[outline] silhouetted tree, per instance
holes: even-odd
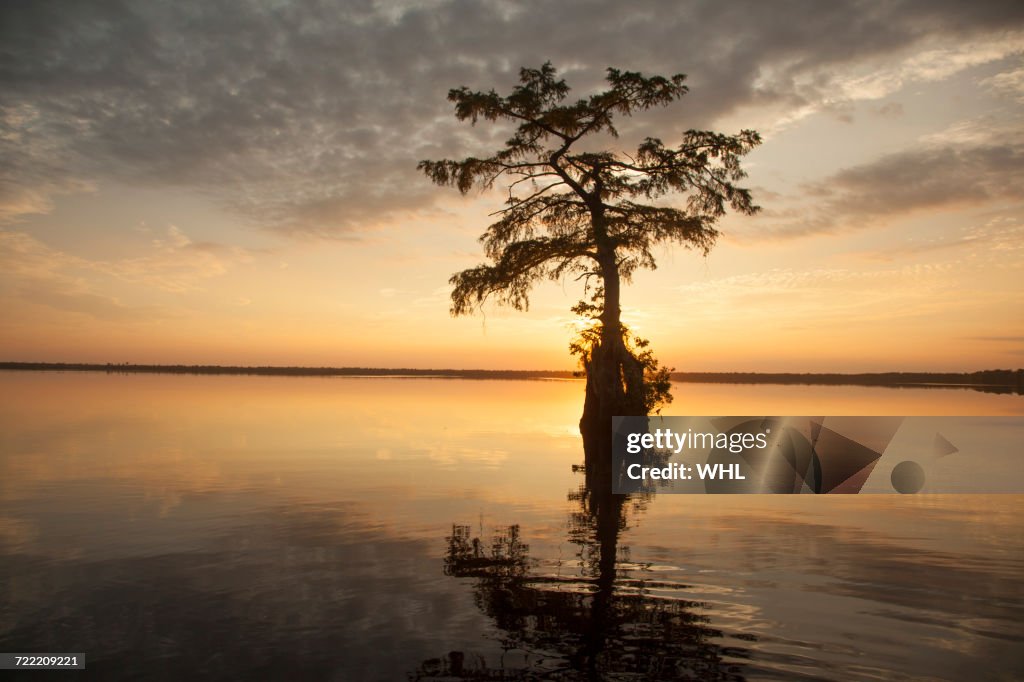
[[[507,185],[508,197],[496,220],[480,238],[490,262],[453,275],[452,314],[468,314],[491,298],[520,310],[528,307],[528,293],[537,280],[573,275],[595,285],[595,296],[574,308],[595,322],[573,345],[588,379],[582,427],[584,436],[609,429],[612,414],[642,415],[668,399],[668,370],[659,366],[643,340],[633,339],[621,323],[620,288],[638,268],[655,268],[654,245],[673,242],[708,253],[718,234],[715,225],[728,206],[747,215],[757,210],[748,191],[733,184],[745,177],[739,159],[760,142],[757,132],[745,130],[734,136],[688,129],[677,147],[669,147],[653,136],[643,140],[633,154],[583,148],[592,136],[618,137],[614,119],[669,104],[686,94],[685,75],[645,77],[640,73],[607,69],[608,89],[575,102],[568,99],[570,89],[549,62],[538,69],[521,69],[520,82],[509,95],[458,88],[448,92],[459,120],[509,121],[518,126],[502,148],[489,157],[419,162],[419,166],[436,184],[454,186],[464,194],[475,186],[489,190],[497,184]],[[684,196],[683,208],[643,203],[673,193]]]

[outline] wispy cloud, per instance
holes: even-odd
[[[852,59],[840,63],[826,62],[813,67],[799,57],[787,64],[769,65],[763,69],[758,84],[759,89],[767,92],[790,91],[801,103],[772,122],[764,132],[770,136],[817,112],[830,112],[847,122],[852,120],[849,113],[852,103],[882,99],[904,88],[943,80],[972,67],[999,61],[1024,50],[1024,30],[1018,28],[981,36],[966,37],[959,42],[949,40],[949,36],[940,33],[908,41],[905,50],[865,50]],[[991,78],[987,84],[994,88],[1013,88],[1015,80],[1010,73]],[[899,112],[899,105],[891,103],[879,109],[879,113],[890,116]]]
[[[831,233],[876,227],[920,212],[959,207],[992,205],[999,202],[1024,203],[1024,136],[991,129],[982,134],[973,126],[962,126],[947,135],[925,138],[916,146],[886,155],[873,161],[843,169],[820,181],[805,184],[799,193],[787,198],[787,203],[765,213],[749,231],[773,238],[795,237],[821,233]]]
[[[166,307],[151,305],[129,305],[119,296],[105,293],[104,283],[113,281],[124,291],[124,284],[146,287],[171,294],[202,290],[206,281],[223,274],[234,264],[248,260],[251,256],[245,250],[209,243],[194,243],[177,227],[171,226],[159,237],[153,240],[151,248],[142,255],[118,259],[92,259],[74,255],[52,248],[33,236],[23,232],[0,229],[0,287],[10,297],[68,312],[78,312],[104,320],[149,319],[168,315]]]
[[[1024,66],[1012,70],[997,74],[982,81],[982,85],[990,88],[994,91],[1011,99],[1019,103],[1024,103]]]
[[[999,216],[988,220],[982,224],[962,230],[948,231],[922,238],[910,238],[901,243],[867,250],[850,252],[851,256],[864,258],[868,260],[889,261],[943,251],[952,251],[973,257],[998,254],[1001,260],[1005,260],[1005,252],[1024,250],[1024,224],[1014,217]]]
[[[957,267],[953,262],[874,269],[816,268],[804,270],[781,268],[690,283],[677,288],[678,302],[686,308],[688,318],[707,320],[785,320],[787,324],[822,324],[880,322],[976,305],[978,301],[951,301],[947,295],[956,289],[949,276]]]

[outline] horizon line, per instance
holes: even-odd
[[[118,373],[140,373],[289,376],[314,376],[456,378],[582,379],[582,372],[571,370],[460,369],[444,368],[404,368],[309,366],[122,363],[45,362],[0,361],[0,371],[72,371]],[[1024,368],[1010,369],[989,369],[970,372],[927,372],[903,371],[869,372],[714,372],[671,371],[670,378],[683,383],[752,383],[859,384],[897,386],[925,385],[1015,387],[1019,393],[1024,383]]]

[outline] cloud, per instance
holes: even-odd
[[[156,306],[135,307],[125,304],[116,297],[99,292],[89,276],[94,276],[95,263],[52,249],[26,233],[0,230],[0,300],[18,300],[65,312],[79,313],[105,321],[122,321],[136,319],[150,319],[164,315],[165,311]]]
[[[985,336],[963,337],[967,340],[994,344],[1001,352],[1016,355],[1024,355],[1024,335],[998,335],[996,336]],[[1012,325],[1019,329],[1020,325]]]
[[[605,66],[691,74],[693,91],[684,107],[650,117],[657,126],[702,126],[742,105],[779,105],[789,112],[805,112],[856,97],[872,97],[914,79],[940,78],[971,65],[1003,57],[1021,42],[1009,28],[1024,24],[1024,7],[1014,2],[784,3],[566,2],[478,2],[441,0],[422,7],[399,3],[262,2],[37,2],[2,4],[0,16],[0,222],[48,210],[54,197],[105,180],[160,186],[181,186],[206,193],[258,225],[297,236],[352,237],[381,220],[394,220],[428,205],[440,194],[415,172],[415,161],[501,144],[496,132],[468,131],[454,121],[444,94],[455,85],[509,87],[517,67],[551,59],[581,88],[598,86]]]
[[[208,242],[195,243],[177,227],[171,225],[163,235],[153,240],[150,248],[140,256],[116,259],[87,259],[52,248],[30,234],[0,229],[0,292],[6,298],[13,298],[63,311],[80,313],[104,320],[145,320],[168,315],[170,311],[160,306],[140,306],[126,304],[118,297],[103,292],[113,282],[117,291],[126,291],[125,285],[142,286],[173,294],[201,291],[205,282],[226,272],[232,265],[249,260],[252,256],[244,250]]]
[[[63,290],[52,283],[42,282],[29,282],[19,287],[18,296],[24,301],[66,312],[81,313],[100,320],[109,321],[150,320],[156,317],[166,317],[166,311],[156,306],[127,306],[115,298],[87,292],[80,292]]]
[[[998,256],[1001,263],[1006,264],[1006,252],[1024,250],[1024,225],[1016,219],[1001,216],[989,220],[983,224],[950,234],[946,231],[940,234],[922,238],[918,237],[907,239],[904,243],[896,245],[888,245],[859,252],[852,252],[851,255],[863,257],[869,260],[892,261],[899,258],[943,251],[956,251],[965,252],[975,258],[986,252],[990,256]]]
[[[952,142],[939,143],[927,139],[919,146],[886,155],[870,162],[843,169],[821,181],[804,185],[796,207],[766,213],[757,231],[773,237],[792,237],[852,230],[875,226],[921,211],[968,206],[977,206],[1003,201],[1018,203],[1024,200],[1024,136],[1017,135],[999,139],[989,132],[980,137],[964,135],[961,142],[951,135]]]
[[[681,300],[685,300],[689,319],[724,321],[742,319],[751,321],[768,320],[773,325],[783,320],[788,324],[819,326],[888,322],[916,316],[971,308],[978,301],[954,300],[949,296],[957,290],[949,275],[957,268],[949,263],[907,265],[869,270],[826,267],[801,270],[781,268],[717,278],[685,284],[676,289]]]
[[[1012,99],[1019,103],[1024,103],[1024,66],[1014,70],[1000,73],[983,80],[981,84],[990,88],[996,92]]]

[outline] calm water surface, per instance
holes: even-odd
[[[583,387],[577,382],[114,375],[108,374],[0,373],[0,652],[87,652],[87,675],[115,679],[303,679],[318,680],[545,679],[1024,679],[1024,496],[867,496],[834,499],[754,496],[613,498],[580,469],[584,461],[577,426]],[[687,384],[678,386],[670,414],[1024,414],[1024,398],[959,390]]]

